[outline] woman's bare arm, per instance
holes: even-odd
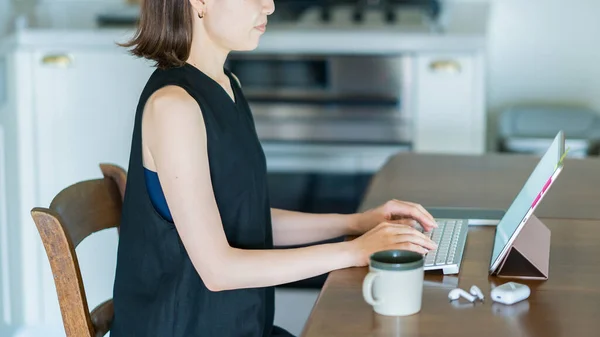
[[[360,234],[354,229],[357,218],[357,214],[318,214],[298,212],[272,208],[271,213],[274,243],[278,246],[290,246],[310,243],[322,241],[342,236]]]

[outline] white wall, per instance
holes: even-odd
[[[11,324],[12,316],[11,318],[12,310],[10,306],[10,286],[8,238],[8,227],[6,186],[5,153],[5,137],[3,128],[0,125],[0,336],[8,335],[7,327]],[[9,24],[9,18],[12,13],[12,8],[10,0],[0,0],[0,41],[7,32]],[[6,75],[6,71],[5,60],[0,57],[0,113],[3,113],[7,98]]]
[[[10,0],[0,0],[0,37],[2,37],[8,30],[9,20],[10,15],[11,17],[12,9],[12,4]]]
[[[11,311],[9,303],[9,283],[8,252],[8,223],[7,219],[6,192],[6,188],[5,157],[4,153],[5,149],[4,140],[4,134],[2,126],[0,126],[0,333],[5,326],[9,326],[11,322]],[[0,100],[0,106],[2,103]]]
[[[534,103],[587,106],[600,111],[600,21],[598,17],[600,10],[600,0],[491,0],[493,4],[489,33],[488,94],[488,102],[490,113],[490,127],[495,131],[495,118],[500,111],[511,104]]]

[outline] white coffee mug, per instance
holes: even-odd
[[[423,256],[415,252],[398,250],[387,250],[378,252],[371,255],[370,259],[369,272],[363,282],[363,296],[366,302],[371,305],[376,313],[388,316],[407,316],[417,313],[421,310],[423,289],[424,271],[423,267],[424,263]]]

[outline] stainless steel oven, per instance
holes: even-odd
[[[403,93],[408,87],[409,59],[399,56],[376,55],[372,56],[350,55],[277,55],[251,54],[247,55],[233,55],[228,61],[228,67],[240,78],[247,98],[250,102],[261,138],[266,141],[286,141],[321,142],[343,144],[409,144],[411,137],[411,111]]]

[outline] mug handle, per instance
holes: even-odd
[[[372,290],[373,284],[375,280],[379,275],[378,273],[372,271],[368,273],[363,282],[363,296],[366,302],[369,304],[373,306],[379,305],[383,302],[382,301],[381,299],[375,300],[372,294]]]

